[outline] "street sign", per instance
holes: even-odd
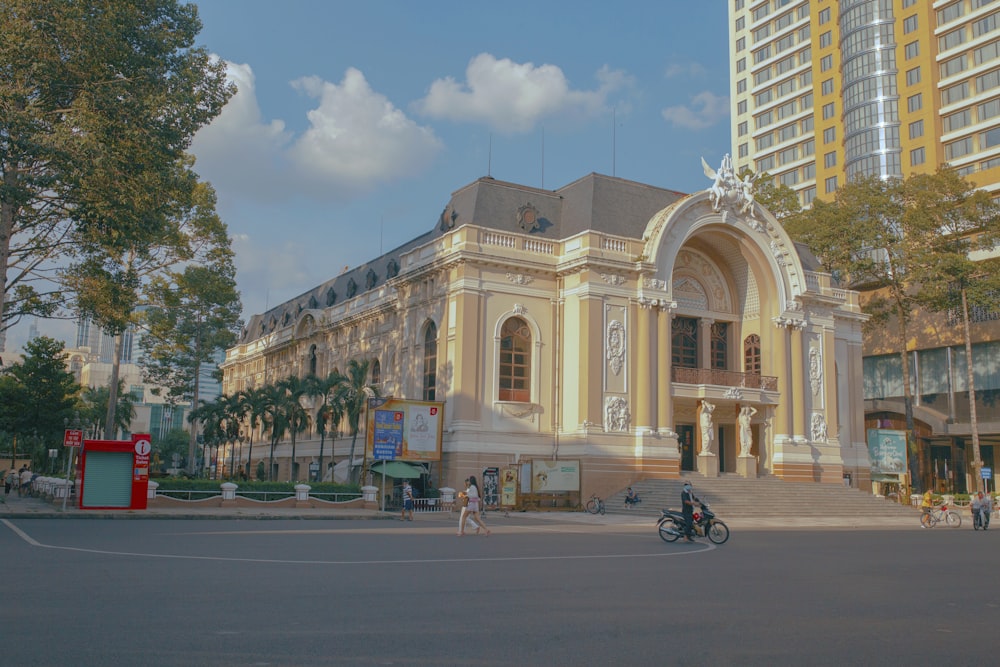
[[[78,447],[82,446],[83,438],[83,430],[66,429],[64,435],[64,447]]]
[[[992,469],[984,466],[981,470],[981,479],[988,480],[992,478]]]

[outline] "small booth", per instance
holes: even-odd
[[[84,440],[78,464],[78,496],[80,509],[147,509],[147,504],[151,442],[149,434],[134,434],[131,440]]]

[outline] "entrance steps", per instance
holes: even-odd
[[[719,477],[711,478],[692,472],[684,472],[679,480],[646,480],[631,484],[642,501],[632,509],[625,509],[625,489],[606,499],[606,513],[658,517],[662,508],[681,509],[680,499],[683,482],[690,481],[696,496],[707,501],[720,519],[733,518],[779,518],[794,515],[800,517],[866,516],[877,517],[915,517],[919,510],[840,485],[803,482],[791,482],[768,476],[749,479],[733,474],[722,473]]]

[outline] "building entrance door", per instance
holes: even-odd
[[[694,448],[693,444],[694,434],[694,425],[690,424],[683,424],[677,426],[676,430],[681,453],[681,471],[694,471],[695,467]]]

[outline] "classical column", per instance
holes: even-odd
[[[792,433],[791,413],[793,400],[791,385],[791,365],[788,358],[788,327],[782,319],[774,319],[775,329],[772,335],[774,343],[772,347],[775,361],[772,367],[778,380],[779,400],[774,410],[774,418],[773,422],[774,436],[786,436],[791,437]],[[768,364],[765,359],[765,369]]]
[[[826,418],[829,438],[839,438],[840,417],[839,410],[838,381],[835,352],[836,348],[835,330],[829,328],[823,335],[824,345],[823,349],[824,355],[823,361],[824,375],[821,385],[821,394],[825,398]],[[850,444],[841,441],[841,445]]]
[[[803,355],[803,325],[796,324],[791,327],[790,334],[791,362],[789,370],[791,377],[792,419],[792,436],[798,436],[807,437],[806,390],[805,378],[808,372],[808,366]]]
[[[656,321],[657,329],[657,378],[656,421],[658,431],[662,434],[673,432],[673,409],[671,391],[671,353],[672,338],[671,331],[672,315],[669,309],[661,308],[657,313]]]
[[[632,393],[635,412],[635,426],[638,432],[648,432],[652,430],[652,413],[651,406],[655,404],[656,392],[652,382],[651,370],[654,362],[650,331],[652,320],[649,306],[638,302],[633,306],[637,311],[637,353],[630,361],[629,365],[636,370]]]
[[[716,320],[708,318],[700,318],[698,321],[699,326],[698,337],[698,367],[702,369],[711,369],[711,352],[712,326]]]

